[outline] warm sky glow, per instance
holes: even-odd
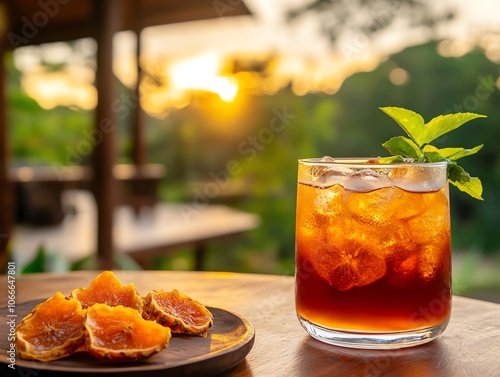
[[[170,109],[182,108],[190,104],[190,98],[193,93],[207,92],[215,94],[224,102],[233,102],[239,90],[239,81],[231,75],[224,73],[223,66],[224,61],[216,53],[207,53],[200,55],[171,62],[152,62],[143,64],[145,71],[149,72],[149,65],[163,67],[152,74],[157,76],[158,80],[145,79],[142,83],[142,107],[150,114],[161,117],[167,114]]]
[[[97,105],[97,92],[95,88],[92,84],[92,80],[83,71],[73,72],[69,71],[51,72],[41,71],[28,73],[23,77],[22,86],[28,95],[36,99],[41,107],[45,109],[51,109],[60,106],[74,107],[86,110],[91,110]]]
[[[231,102],[236,96],[238,89],[238,81],[232,77],[221,75],[222,67],[222,61],[216,54],[204,54],[193,58],[177,62],[170,67],[167,74],[170,79],[170,83],[174,88],[182,90],[204,90],[218,94],[221,99],[227,102]]]
[[[371,39],[361,35],[349,35],[342,40],[338,49],[333,52],[323,38],[318,37],[317,20],[309,16],[292,26],[284,21],[284,12],[293,4],[298,4],[307,0],[244,0],[256,17],[240,17],[176,24],[144,29],[141,37],[142,49],[141,63],[147,75],[152,73],[155,79],[141,81],[142,105],[151,114],[159,116],[167,114],[170,110],[187,106],[193,93],[206,92],[217,94],[221,101],[232,102],[240,90],[251,88],[254,93],[273,94],[289,84],[296,95],[302,95],[313,92],[335,93],[345,79],[354,73],[374,69],[380,60],[406,46],[425,42],[425,37],[417,33],[387,33],[380,38]],[[88,39],[75,42],[73,49],[62,43],[17,49],[14,63],[23,73],[23,88],[45,108],[61,105],[91,110],[97,102],[92,65],[87,63],[95,52],[95,42]],[[491,11],[496,5],[495,0],[477,0],[472,8],[466,0],[447,0],[435,5],[452,4],[461,10],[459,17],[447,30],[440,31],[443,36],[453,35],[454,40],[441,43],[439,51],[443,56],[459,56],[469,51],[472,45],[478,43],[473,31],[494,29],[494,25],[500,24],[500,14]],[[113,66],[115,73],[125,86],[133,87],[137,81],[134,35],[128,31],[115,36]],[[258,57],[273,57],[272,71],[264,77],[252,76],[252,72],[240,72],[233,76],[223,70],[227,59],[240,55]],[[500,48],[497,35],[489,37],[485,34],[479,42],[493,61],[500,61]],[[52,73],[40,66],[41,61],[51,64],[65,63],[66,69]],[[390,79],[400,84],[406,81],[403,72],[395,71]]]

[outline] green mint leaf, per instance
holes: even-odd
[[[441,115],[434,118],[425,125],[423,132],[419,135],[419,139],[418,141],[420,146],[424,144],[428,143],[445,134],[453,130],[458,128],[469,121],[478,118],[485,118],[485,116],[480,114],[470,113],[457,113],[453,114]]]
[[[388,150],[391,154],[395,155],[399,155],[404,157],[413,159],[418,160],[422,157],[423,153],[420,149],[412,140],[402,136],[392,138],[381,145]]]
[[[406,159],[399,155],[396,156],[383,157],[379,157],[377,162],[385,164],[395,163],[399,163],[408,162]]]
[[[398,123],[411,139],[401,136],[393,138],[381,145],[395,156],[379,158],[379,162],[383,163],[402,162],[432,162],[447,161],[448,182],[477,199],[482,200],[482,185],[480,180],[476,177],[471,178],[469,174],[454,161],[476,153],[484,146],[480,145],[470,149],[460,148],[443,148],[439,149],[429,143],[441,136],[459,127],[473,119],[486,117],[485,115],[470,113],[458,113],[435,117],[426,124],[423,118],[413,111],[397,107],[381,107],[380,109]]]
[[[425,157],[424,162],[438,162],[445,161],[449,163],[451,162],[450,160],[442,156],[439,152],[440,151],[425,151],[423,152]]]
[[[469,121],[478,118],[484,118],[484,115],[472,113],[459,113],[443,115],[434,118],[426,124],[424,123],[424,119],[418,114],[410,110],[396,107],[384,107],[380,109],[396,121],[417,144],[420,147],[453,130],[458,128]]]
[[[452,181],[450,181],[450,183],[457,187],[460,191],[462,191],[479,200],[484,200],[482,197],[482,190],[483,192],[481,181],[476,177],[471,177],[468,183],[463,183]]]
[[[454,161],[467,156],[472,155],[478,152],[483,146],[482,144],[470,149],[460,148],[445,148],[439,149],[433,146],[428,144],[423,149],[424,154],[431,151],[433,152],[437,152],[443,157],[450,160]]]
[[[428,162],[438,162],[445,161],[450,164],[452,162],[443,151],[445,149],[439,149],[429,144],[427,144],[422,150]],[[451,149],[464,149],[462,148],[448,148]]]
[[[422,150],[424,153],[429,152],[436,152],[440,153],[441,157],[442,156],[444,155],[439,152],[439,151],[441,150],[434,146],[433,145],[427,144],[422,149]],[[462,148],[444,148],[440,151],[442,151],[446,149],[464,149]]]
[[[451,182],[457,182],[463,184],[464,184],[470,181],[471,179],[470,175],[461,167],[455,163],[453,163],[448,165],[447,174],[448,172],[448,180]]]
[[[398,123],[408,135],[411,139],[421,146],[418,141],[420,133],[424,126],[424,119],[418,114],[412,111],[403,108],[395,107],[381,107],[380,109]]]

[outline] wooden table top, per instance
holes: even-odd
[[[203,243],[245,233],[260,226],[260,219],[257,215],[237,210],[224,205],[186,206],[173,204],[159,203],[138,216],[134,214],[132,208],[127,206],[118,206],[115,210],[114,233],[116,253],[125,253],[139,262],[163,255],[167,251]],[[24,225],[16,226],[13,233],[13,257],[20,269],[32,260],[41,244],[50,253],[59,253],[67,262],[73,262],[95,253],[97,234],[96,222],[97,210],[94,199],[90,192],[79,190],[73,190],[65,197],[67,204],[75,207],[76,213],[72,215],[67,215],[61,224],[56,226],[38,228]]]
[[[283,377],[324,376],[446,376],[500,376],[500,305],[487,302],[454,296],[451,321],[446,331],[436,341],[416,347],[399,350],[374,351],[368,350],[354,350],[326,345],[309,337],[301,327],[296,317],[294,307],[294,278],[287,276],[206,272],[150,271],[115,271],[116,276],[125,284],[133,282],[142,295],[153,289],[178,289],[207,305],[233,311],[247,318],[255,328],[255,344],[245,360],[223,376]],[[62,274],[36,274],[16,276],[16,302],[21,303],[32,299],[49,297],[58,291],[65,293],[76,287],[87,286],[99,272],[93,271],[79,271]],[[7,278],[4,274],[1,278],[2,292],[6,292]],[[0,306],[7,305],[6,294],[0,296]]]

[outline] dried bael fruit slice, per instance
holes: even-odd
[[[87,319],[85,323],[87,345],[87,349],[92,355],[102,359],[108,359],[117,362],[124,362],[135,361],[149,357],[159,352],[167,346],[171,337],[171,330],[152,321],[145,320],[135,309],[120,306],[110,307],[104,304],[97,303],[87,309]]]
[[[135,309],[141,312],[143,303],[142,299],[133,283],[126,285],[122,284],[112,271],[103,271],[98,276],[93,279],[88,288],[81,288],[75,289],[71,292],[71,296],[78,300],[82,305],[83,308],[87,308],[97,303],[101,303],[110,306],[116,306],[121,305]]]
[[[55,360],[72,354],[83,347],[85,343],[85,331],[84,324],[86,316],[86,312],[78,301],[72,298],[66,298],[62,293],[58,292],[56,294],[34,308],[21,322],[16,328],[16,346],[20,357],[24,359],[47,361]]]
[[[157,321],[159,323],[170,328],[173,333],[177,333],[195,335],[206,337],[209,329],[213,324],[213,315],[205,306],[177,290],[170,291],[158,290],[152,290],[144,299],[144,309],[143,316],[148,319]]]

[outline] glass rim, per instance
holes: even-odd
[[[434,168],[448,165],[446,161],[432,162],[401,162],[383,163],[377,162],[377,157],[342,157],[338,158],[332,157],[335,161],[320,161],[322,158],[303,158],[298,160],[299,164],[304,164],[330,166],[347,166],[353,168],[377,168],[377,169],[402,167],[403,166],[408,167],[412,166],[422,168]]]

